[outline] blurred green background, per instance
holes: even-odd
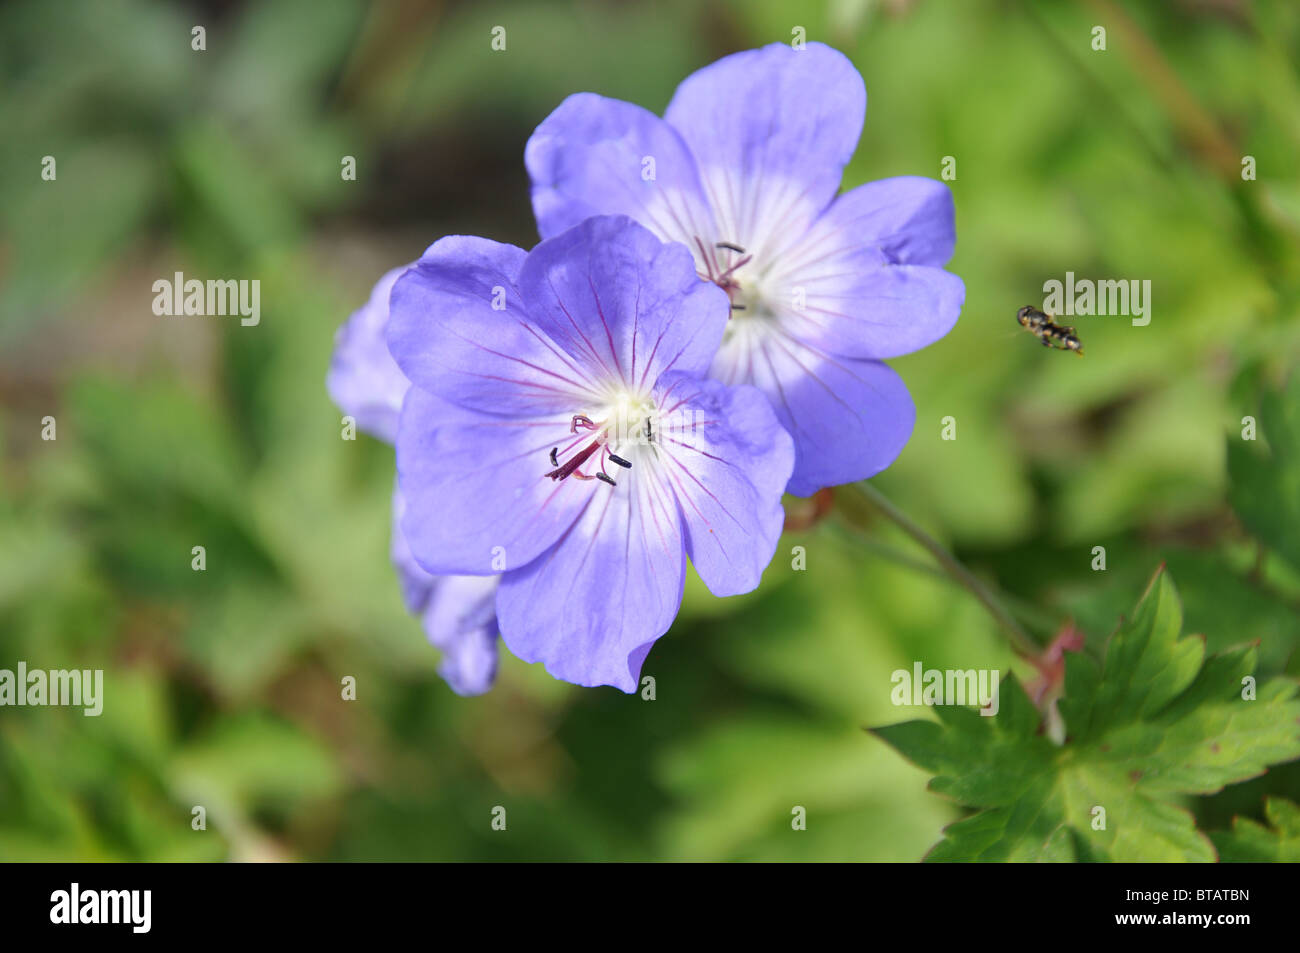
[[[719,602],[692,581],[680,620],[649,656],[657,700],[565,685],[504,654],[500,684],[484,698],[457,699],[436,676],[437,655],[403,609],[387,553],[393,451],[368,437],[345,443],[323,383],[336,329],[381,274],[447,233],[468,232],[529,247],[536,241],[521,153],[532,128],[571,91],[591,90],[661,110],[684,75],[724,54],[806,32],[853,57],[869,89],[866,129],[844,185],[905,173],[938,177],[943,156],[956,158],[957,253],[950,267],[966,281],[967,301],[956,331],[927,351],[896,361],[918,404],[918,429],[897,464],[874,482],[993,585],[1043,642],[1071,616],[1098,646],[1164,559],[1185,601],[1187,631],[1204,632],[1212,649],[1259,639],[1262,675],[1296,669],[1300,575],[1285,559],[1287,527],[1234,514],[1226,446],[1300,357],[1300,9],[1292,2],[1049,3],[832,0],[825,2],[469,2],[30,0],[0,9],[0,668],[104,668],[107,699],[99,719],[68,709],[0,709],[0,859],[918,860],[960,811],[924,789],[927,777],[861,728],[925,714],[890,704],[890,672],[909,667],[1008,668],[1007,642],[967,592],[925,569],[924,555],[843,492],[830,519],[785,539],[757,594]],[[1080,277],[1150,279],[1153,321],[1079,317],[1087,358],[1045,351],[1015,325],[1014,312],[1068,270]],[[154,316],[152,282],[174,273],[260,279],[262,322]],[[1300,791],[1294,764],[1195,803],[1202,825],[1220,829],[1234,813],[1260,818],[1265,793]],[[191,806],[207,807],[208,830],[191,830]],[[190,570],[192,546],[207,547],[207,571]],[[806,546],[807,571],[791,570],[790,547]],[[490,49],[493,26],[507,27],[507,51]],[[340,179],[342,156],[356,157],[357,181]],[[490,829],[494,806],[508,809],[508,831]],[[791,831],[793,806],[807,808],[808,830]],[[1107,26],[1107,50],[1091,49],[1093,25]],[[206,52],[191,50],[192,26],[206,27]],[[44,155],[57,157],[57,180],[40,179]],[[43,416],[57,418],[57,441],[41,440]],[[1243,155],[1256,157],[1257,180],[1241,180]],[[357,678],[357,700],[340,700],[345,675]],[[1096,545],[1107,547],[1107,571],[1090,569]],[[957,440],[940,439],[944,416],[957,418]]]

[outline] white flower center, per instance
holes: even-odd
[[[553,468],[544,474],[555,482],[571,477],[581,480],[598,480],[612,486],[618,485],[615,476],[619,469],[631,469],[640,447],[652,445],[656,436],[657,409],[650,397],[624,388],[617,388],[588,412],[574,414],[570,421],[568,432],[549,453],[549,461]]]

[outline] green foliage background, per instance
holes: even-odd
[[[1066,715],[1085,711],[1071,692],[1110,692],[1104,643],[1163,561],[1181,599],[1182,627],[1283,695],[1300,665],[1300,385],[1300,8],[1285,0],[1152,4],[827,0],[823,2],[469,2],[30,0],[0,10],[0,668],[104,668],[107,698],[99,719],[60,709],[0,709],[0,859],[914,860],[980,825],[1004,794],[977,783],[989,764],[947,760],[861,730],[935,715],[890,704],[890,673],[900,667],[1025,669],[978,605],[849,492],[815,530],[788,535],[757,594],[718,602],[692,582],[680,620],[649,656],[657,700],[569,687],[507,656],[495,691],[468,701],[446,690],[418,624],[404,614],[387,554],[393,452],[369,438],[344,443],[323,383],[335,330],[380,274],[449,232],[534,244],[521,149],[532,129],[567,93],[588,89],[662,110],[679,79],[722,54],[790,37],[795,24],[853,57],[869,89],[866,129],[845,186],[897,174],[938,175],[943,155],[956,157],[957,255],[968,298],[957,329],[934,347],[895,362],[918,403],[918,429],[897,464],[874,482],[990,583],[1044,643],[1071,617],[1088,638],[1067,679]],[[1262,766],[1294,757],[1283,718],[1245,731],[1237,771],[1192,765],[1159,788],[1160,805],[1207,833],[1180,835],[1186,859],[1296,859],[1300,768]],[[1013,313],[1068,270],[1080,277],[1151,279],[1152,324],[1080,317],[1087,359],[1045,351],[1015,326]],[[262,324],[152,315],[152,281],[175,272],[261,279]],[[1024,708],[998,727],[1055,764]],[[1044,853],[1089,858],[1085,820]],[[1167,843],[1117,838],[1131,856],[1166,857]],[[985,856],[1023,856],[1008,833]],[[1240,440],[1243,416],[1258,417],[1260,440]],[[208,831],[190,830],[192,805],[208,808]],[[357,157],[357,182],[340,181],[342,155]],[[207,572],[190,571],[190,548],[207,547]],[[192,25],[207,27],[207,52],[190,50]],[[340,701],[342,676],[357,677],[358,700]],[[489,49],[495,24],[507,27],[507,52]],[[57,181],[40,180],[43,155],[57,157]],[[44,415],[57,417],[58,440],[39,439]],[[508,808],[507,832],[488,826],[495,805]],[[792,806],[808,809],[807,831],[791,831]],[[1258,180],[1241,181],[1241,156],[1255,157]],[[957,417],[958,440],[940,439],[943,416]],[[1096,24],[1107,26],[1107,51],[1090,49]],[[1090,570],[1096,545],[1107,547],[1107,571]],[[794,545],[806,547],[807,571],[791,570]]]

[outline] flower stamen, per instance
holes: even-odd
[[[734,277],[734,273],[753,259],[752,255],[746,253],[744,248],[736,243],[725,241],[714,243],[713,249],[707,249],[703,241],[696,235],[695,241],[705,268],[704,272],[697,271],[700,277],[717,285],[726,291],[731,302],[730,306],[732,311],[742,311],[747,309],[747,305],[736,301],[737,296],[741,290],[740,282]],[[718,261],[715,253],[715,249],[724,249],[742,256],[724,269]]]
[[[591,477],[581,473],[578,469],[594,454],[603,448],[603,441],[598,438],[575,454],[563,464],[545,474],[553,480],[561,480],[571,475],[575,475],[580,479],[591,479]],[[551,459],[555,459],[554,453]]]
[[[570,433],[576,433],[580,430],[597,432],[595,438],[561,464],[559,446],[552,447],[549,453],[549,460],[554,468],[543,475],[556,482],[572,476],[580,480],[598,479],[612,486],[618,485],[606,470],[606,461],[611,461],[622,468],[629,469],[633,466],[630,461],[612,452],[609,448],[609,431],[606,423],[597,424],[587,416],[579,414],[571,418]],[[600,471],[593,475],[584,474],[580,468],[599,451],[599,463]],[[578,442],[574,442],[564,449],[566,453]]]

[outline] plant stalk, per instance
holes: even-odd
[[[1006,634],[1014,651],[1026,658],[1034,658],[1042,652],[1041,647],[1021,626],[988,587],[976,577],[937,541],[874,487],[864,482],[854,484],[854,488],[860,493],[880,512],[929,552],[949,576],[969,591],[983,606]]]

